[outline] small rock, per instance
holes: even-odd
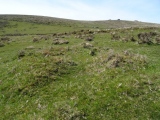
[[[94,46],[92,44],[88,43],[83,43],[82,46],[83,44],[83,48],[92,48]]]
[[[35,47],[33,46],[29,46],[24,49],[30,49],[28,50],[32,49],[35,49]]]

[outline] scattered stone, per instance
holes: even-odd
[[[70,42],[66,40],[57,40],[53,42],[54,45],[58,45],[67,44]]]
[[[88,43],[83,43],[82,46],[83,44],[83,48],[92,48],[94,46],[92,44]]]
[[[84,40],[89,41],[93,41],[93,37],[88,37]]]
[[[85,35],[79,35],[75,36],[75,38],[84,39],[85,37]]]
[[[60,39],[59,38],[56,38],[52,41],[56,41]]]
[[[43,36],[39,39],[42,40],[49,40],[49,36]]]

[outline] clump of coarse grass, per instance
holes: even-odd
[[[86,65],[86,69],[90,72],[88,72],[89,74],[96,73],[101,73],[107,70],[108,69],[113,70],[118,68],[119,69],[124,70],[135,71],[139,69],[145,69],[147,66],[148,62],[147,57],[143,55],[137,54],[134,53],[129,50],[125,50],[125,51],[118,52],[112,49],[110,49],[107,53],[105,52],[104,54],[104,52],[98,55],[100,56],[95,57],[92,62],[92,63],[87,66]]]
[[[134,36],[133,36],[129,39],[133,42],[137,41]]]
[[[3,37],[2,36],[1,41],[10,41],[10,38],[8,37]]]
[[[128,67],[132,69],[135,69],[146,65],[147,64],[147,60],[146,56],[141,55],[139,54],[135,54],[127,50],[119,53],[117,53],[112,50],[111,49],[108,53],[108,56],[104,62],[108,63],[106,64],[107,68],[114,68],[121,67],[123,68]]]
[[[35,37],[34,37],[32,41],[35,42],[39,42],[39,39]]]
[[[56,57],[49,56],[46,60],[46,58],[42,58],[40,59],[42,60],[38,61],[36,56],[31,57],[33,58],[26,58],[27,61],[30,61],[30,67],[29,65],[26,69],[26,75],[28,79],[28,82],[27,82],[19,88],[17,88],[20,94],[26,95],[34,93],[34,90],[45,86],[60,78],[64,75],[70,74],[74,67],[75,66],[76,68],[77,64],[75,62],[66,58],[65,59]],[[26,60],[24,59],[20,62],[24,62]]]
[[[26,52],[24,50],[20,50],[18,53],[18,58],[21,58],[25,56]]]
[[[46,50],[48,49],[44,50],[43,49],[42,54],[45,56],[49,56],[51,54],[50,50]]]
[[[151,37],[150,33],[139,33],[138,36],[139,39],[138,44],[148,44],[149,45],[153,43],[152,40],[152,35]]]
[[[160,37],[156,37],[155,42],[156,40],[156,44],[160,44]]]
[[[114,40],[120,40],[121,38],[121,36],[117,33],[113,32],[112,34],[111,32],[111,39]]]
[[[139,33],[138,35],[137,35],[139,39],[138,43],[141,44],[149,44],[147,45],[154,44],[159,44],[160,43],[159,34],[159,33],[152,31],[150,32]]]
[[[5,45],[5,44],[0,42],[0,47],[4,47]]]
[[[43,53],[41,54],[47,57],[48,56],[57,56],[64,55],[68,50],[69,52],[69,50],[68,46],[67,48],[61,47],[62,48],[58,48],[50,47],[52,48],[44,49],[43,49],[41,53]]]
[[[84,112],[80,111],[75,107],[71,107],[70,105],[64,104],[66,105],[62,104],[60,105],[56,105],[56,108],[54,112],[53,111],[53,116],[51,116],[49,117],[53,119],[68,120],[79,120],[86,119],[86,116]]]
[[[97,50],[98,49],[94,48],[92,49],[91,50],[89,54],[92,56],[95,56],[97,51]]]

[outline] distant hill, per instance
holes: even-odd
[[[95,21],[86,21],[74,20],[66,19],[51,17],[40,16],[24,15],[0,15],[0,20],[18,21],[21,22],[28,22],[32,23],[47,24],[58,25],[71,26],[85,28],[100,28],[105,29],[112,28],[116,28],[133,27],[160,27],[160,24],[153,23],[149,23],[137,21],[138,20],[133,21],[119,20],[121,19],[115,20],[111,20]]]

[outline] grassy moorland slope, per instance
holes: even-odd
[[[65,20],[63,19],[28,16],[0,16],[0,28],[1,26],[0,35],[0,119],[5,120],[13,119],[17,120],[26,119],[32,120],[36,119],[53,120],[81,120],[85,119],[90,120],[96,120],[117,119],[121,120],[136,119],[145,119],[158,120],[160,117],[160,60],[160,29],[158,24],[128,22],[122,21],[110,21],[117,25],[113,27],[123,27],[125,23],[130,28],[112,29],[105,29],[110,27],[109,21],[93,22]],[[142,24],[137,27],[136,24]],[[49,23],[45,21],[50,21]]]
[[[62,32],[66,32],[79,30],[84,29],[102,29],[117,28],[136,27],[156,27],[160,26],[159,24],[149,23],[141,22],[137,21],[133,21],[115,20],[97,21],[81,21],[65,19],[56,18],[48,17],[35,16],[21,15],[0,15],[0,21],[1,25],[3,28],[0,31],[0,35],[5,34],[19,34],[17,33],[26,34],[44,34]],[[4,26],[6,27],[4,28],[3,26]]]

